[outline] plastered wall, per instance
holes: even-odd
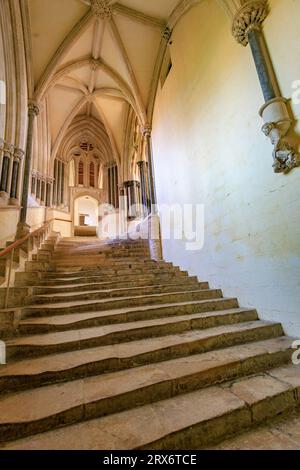
[[[282,322],[288,334],[300,337],[300,168],[287,176],[274,174],[272,168],[272,146],[260,130],[262,122],[258,115],[263,99],[250,50],[237,44],[231,34],[229,21],[215,1],[203,0],[180,20],[174,31],[171,52],[173,67],[162,89],[158,90],[153,125],[153,148],[158,200],[160,204],[189,203],[205,205],[205,243],[202,251],[190,252],[185,251],[185,240],[163,240],[164,257],[206,280],[210,281],[211,286],[223,288],[225,296],[237,296],[242,306],[256,306],[262,318]],[[271,12],[265,23],[265,34],[283,95],[288,98],[293,94],[292,81],[300,79],[300,2],[291,0],[270,0]],[[300,105],[293,105],[294,116],[299,119]],[[294,129],[300,135],[299,122]],[[162,233],[167,231],[163,224]]]

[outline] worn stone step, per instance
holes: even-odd
[[[117,268],[119,269],[134,265],[136,268],[149,267],[170,267],[174,266],[170,263],[159,263],[150,259],[137,259],[121,258],[111,259],[105,258],[97,260],[94,256],[88,263],[86,260],[81,261],[78,259],[74,260],[68,264],[54,262],[51,259],[51,265],[55,272],[59,272],[66,273],[82,269],[83,265],[86,270],[91,270],[99,268]]]
[[[99,312],[90,312],[40,317],[30,317],[20,321],[20,331],[25,334],[32,333],[54,331],[64,331],[71,329],[87,328],[97,326],[114,325],[118,323],[123,323],[162,318],[199,313],[216,313],[239,308],[237,299],[219,299],[217,300],[211,300],[169,304],[158,306],[137,307],[125,308],[116,310]]]
[[[203,290],[199,284],[198,286],[181,283],[182,284],[149,286],[125,288],[96,290],[93,285],[91,286],[89,291],[75,293],[74,291],[70,293],[64,292],[63,293],[35,295],[28,298],[28,303],[33,304],[39,304],[39,305],[51,303],[67,302],[72,301],[95,300],[113,298],[147,295],[167,294],[192,291],[193,292],[197,291],[198,289]],[[204,290],[210,290],[209,288]]]
[[[60,279],[68,281],[79,277],[83,277],[87,278],[92,277],[102,277],[103,280],[107,280],[119,277],[131,276],[158,275],[156,276],[163,275],[188,277],[188,273],[175,268],[171,269],[172,268],[164,268],[142,269],[143,268],[137,269],[133,266],[132,268],[124,269],[101,269],[86,271],[81,271],[75,272],[70,275],[64,276],[64,273],[55,273],[55,276],[41,276],[41,279],[44,280],[50,281],[54,279]]]
[[[149,252],[142,250],[135,250],[131,252],[127,250],[126,252],[112,253],[89,253],[85,254],[79,253],[74,260],[74,255],[66,255],[62,253],[55,251],[53,255],[53,261],[57,266],[64,265],[66,266],[71,265],[87,264],[92,263],[96,260],[102,261],[103,260],[108,260],[117,261],[122,258],[127,259],[141,260],[144,259],[150,261]]]
[[[117,289],[136,289],[144,287],[176,286],[181,285],[191,287],[198,287],[201,289],[209,289],[209,284],[206,282],[198,282],[198,280],[195,276],[194,278],[178,279],[172,279],[168,281],[162,281],[154,279],[150,279],[130,281],[117,281],[93,283],[88,283],[69,285],[45,286],[41,286],[37,285],[31,288],[33,295],[49,295],[54,294],[84,292],[92,290]]]
[[[134,341],[142,331],[142,325],[139,331],[121,330],[110,333],[101,334],[97,338],[102,346],[81,350],[82,344],[71,352],[34,358],[12,362],[0,369],[0,393],[7,393],[14,390],[33,388],[39,386],[110,372],[173,359],[220,349],[248,342],[265,340],[282,336],[283,332],[280,324],[257,321],[225,325],[201,330],[197,330],[197,317],[189,322],[190,329],[193,320],[193,329],[187,330],[183,333],[171,334],[177,331],[173,324],[168,336],[162,336]],[[35,338],[33,338],[33,344],[26,347],[24,357],[31,347],[35,353],[39,350],[43,353],[55,351],[54,344],[47,352],[47,337],[41,346],[34,345]],[[21,347],[20,351],[22,356],[25,351]],[[94,345],[95,338],[90,344]],[[170,326],[166,324],[162,326]]]
[[[27,261],[25,264],[25,272],[39,272],[44,273],[44,277],[50,278],[55,277],[59,274],[60,276],[65,278],[69,277],[73,277],[81,273],[84,275],[93,274],[103,274],[101,275],[110,274],[121,274],[125,275],[131,272],[141,273],[145,272],[172,271],[180,271],[178,267],[153,264],[147,264],[141,263],[140,265],[136,263],[128,263],[128,266],[109,265],[105,266],[104,264],[98,263],[95,265],[80,267],[77,268],[73,266],[71,271],[69,267],[60,269],[51,263],[43,261]]]
[[[292,349],[292,338],[282,337],[262,342],[260,347],[255,343],[252,358],[249,349],[254,345],[239,346],[223,351],[219,361],[214,359],[216,352],[192,356],[102,375],[15,393],[0,399],[0,441],[4,442],[57,428],[61,426],[101,417],[153,403],[210,386],[204,393],[208,393],[210,397],[210,407],[217,409],[225,400],[214,396],[214,390],[230,393],[231,399],[239,401],[238,409],[242,408],[244,412],[240,417],[238,429],[251,425],[251,421],[259,422],[263,419],[293,408],[300,403],[297,392],[300,384],[299,367],[297,375],[299,384],[288,384],[267,375],[248,378],[230,383],[227,389],[211,386],[246,374],[259,372],[270,366],[281,364],[289,360]],[[155,448],[165,448],[173,442],[174,430],[162,444],[161,437],[150,439]],[[172,420],[177,420],[180,413],[180,429],[186,428],[181,409],[178,408]],[[165,430],[167,422],[164,412],[160,416]],[[200,401],[194,410],[195,415],[202,406]],[[224,376],[221,371],[220,360],[223,362]],[[227,407],[227,416],[231,411],[231,407]],[[176,441],[176,449],[181,448]],[[149,446],[146,441],[142,446]],[[190,397],[182,395],[185,400]]]
[[[159,356],[159,360],[164,360],[165,355],[170,358],[169,354],[182,354],[180,351],[191,354],[198,352],[241,342],[246,340],[251,341],[269,338],[282,335],[282,330],[278,324],[257,323],[257,320],[253,323],[243,323],[224,325],[216,327],[199,330],[188,330],[183,333],[171,334],[164,336],[155,335],[151,338],[139,339],[144,337],[137,335],[137,341],[129,343],[130,339],[126,338],[126,334],[104,334],[96,330],[84,330],[65,332],[67,333],[48,334],[47,337],[37,336],[22,337],[8,342],[7,347],[7,355],[10,357],[29,357],[47,355],[62,352],[71,351],[75,349],[84,349],[107,345],[116,345],[112,352],[116,352],[121,343],[126,343],[128,351],[132,347],[132,351],[140,347],[151,351],[148,355],[148,360],[153,356],[153,350],[159,351],[163,349],[161,354],[157,353]],[[142,359],[147,361],[147,356]],[[126,346],[122,347],[126,350]]]
[[[132,273],[125,275],[97,275],[92,274],[87,276],[82,276],[79,272],[77,276],[67,279],[59,277],[61,276],[50,278],[45,278],[36,272],[32,273],[16,273],[16,286],[32,286],[36,285],[45,286],[63,286],[67,285],[72,286],[73,284],[84,283],[84,284],[103,283],[107,284],[112,283],[124,282],[125,278],[128,283],[137,283],[141,281],[149,280],[158,282],[162,282],[170,280],[177,282],[186,281],[198,279],[195,277],[188,277],[187,273],[183,272],[161,271],[157,273],[148,274]]]
[[[90,301],[73,301],[50,304],[34,305],[23,308],[23,313],[26,317],[30,316],[34,317],[49,316],[98,311],[99,312],[116,309],[121,309],[127,307],[147,306],[191,301],[214,299],[218,299],[222,298],[222,291],[218,289],[205,290],[199,289],[194,291],[157,294],[153,294],[137,296],[123,297],[112,299],[106,299]]]
[[[91,269],[87,269],[86,267],[76,270],[74,267],[74,270],[70,271],[63,272],[51,271],[43,273],[42,278],[46,279],[50,279],[59,277],[61,279],[68,279],[80,276],[93,276],[100,275],[104,276],[109,275],[125,275],[134,273],[137,274],[149,274],[170,273],[178,273],[182,272],[178,267],[161,265],[154,265],[146,266],[142,265],[138,266],[132,263],[131,267],[114,267],[96,266]]]

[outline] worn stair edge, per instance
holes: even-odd
[[[134,444],[127,448],[138,448],[164,450],[188,448],[192,449],[212,443],[224,436],[215,421],[216,417],[222,418],[222,425],[229,434],[249,427],[284,412],[292,410],[299,406],[299,376],[297,385],[280,381],[267,373],[235,380],[218,386],[212,385],[199,391],[199,379],[196,374],[173,378],[159,377],[156,382],[136,389],[127,381],[128,387],[124,392],[106,395],[104,390],[102,399],[97,398],[97,386],[92,379],[85,379],[91,388],[90,397],[86,396],[81,401],[76,395],[72,397],[72,406],[67,410],[59,407],[59,402],[55,403],[56,412],[48,416],[46,412],[40,419],[30,419],[32,414],[30,409],[26,421],[26,407],[22,407],[23,415],[20,422],[7,423],[3,415],[0,427],[0,441],[3,442],[28,436],[56,428],[73,424],[84,421],[89,425],[87,433],[91,435],[90,422],[96,418],[98,423],[107,427],[109,421],[115,428],[121,423],[129,424],[131,415],[148,410],[158,408],[159,412],[156,417],[161,423],[159,427],[155,421],[156,432],[150,437],[147,425]],[[253,381],[261,384],[260,392],[247,395],[247,391]],[[232,427],[231,418],[239,409],[237,426]],[[20,392],[13,398],[25,401],[25,394],[31,392]],[[121,424],[123,439],[127,439],[126,425]],[[195,424],[198,428],[200,422],[202,426],[202,437],[195,431]],[[64,385],[48,386],[48,388],[60,390]],[[84,389],[84,384],[78,385],[77,389]],[[9,398],[4,398],[0,404],[4,404]],[[185,386],[181,389],[182,379]],[[227,429],[228,419],[231,425]],[[168,409],[171,413],[166,417]],[[218,413],[221,407],[223,413]],[[207,431],[210,424],[210,434]],[[124,449],[121,444],[118,449]],[[232,410],[232,403],[236,404]],[[187,441],[187,434],[191,440]],[[197,397],[195,402],[193,396]]]
[[[117,341],[109,343],[109,349],[105,346],[91,347],[89,351],[80,349],[76,351],[57,353],[46,357],[43,349],[39,358],[31,361],[21,360],[5,367],[0,370],[0,394],[16,389],[25,389],[43,385],[49,383],[62,381],[135,367],[149,363],[165,361],[177,358],[243,344],[243,341],[256,342],[282,336],[283,332],[280,324],[274,324],[267,322],[257,321],[211,328],[204,330],[194,330],[176,335],[172,334],[162,339],[159,335],[155,340],[148,338],[119,344]],[[111,344],[118,344],[114,349]]]
[[[215,289],[205,290],[199,289],[195,291],[173,293],[153,294],[137,296],[124,297],[109,299],[96,300],[87,302],[85,301],[71,301],[63,303],[54,304],[30,305],[23,308],[24,315],[33,317],[36,316],[62,315],[76,313],[82,313],[90,311],[96,311],[100,312],[129,307],[160,305],[174,303],[181,303],[186,302],[214,300],[224,298],[221,289]]]

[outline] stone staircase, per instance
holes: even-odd
[[[26,271],[17,275],[17,285],[27,287],[29,294],[22,311],[22,316],[17,335],[7,341],[8,365],[0,367],[0,448],[8,449],[201,449],[220,442],[230,436],[252,428],[270,419],[297,409],[300,398],[300,368],[291,364],[293,339],[284,336],[281,324],[259,321],[256,310],[240,308],[237,299],[223,297],[221,290],[215,289],[166,262],[151,261],[147,244],[141,241],[105,243],[95,240],[80,242],[74,240],[61,240],[54,250],[44,247],[33,260],[26,264]]]

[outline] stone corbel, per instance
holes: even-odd
[[[260,115],[264,122],[262,130],[265,135],[270,138],[273,148],[273,166],[275,173],[288,173],[294,168],[300,166],[300,154],[289,141],[288,133],[293,123],[287,105],[287,100],[280,95],[275,73],[271,72],[271,62],[263,36],[262,25],[268,14],[269,9],[267,0],[219,0],[219,2],[225,9],[232,21],[232,33],[238,43],[244,46],[250,45],[262,91],[265,99],[265,103],[260,110]]]
[[[260,115],[263,119],[265,123],[262,128],[263,133],[270,138],[271,142],[274,147],[273,154],[273,159],[274,161],[273,166],[275,173],[287,173],[300,165],[300,153],[295,150],[288,140],[287,134],[291,127],[293,122],[290,118],[287,106],[287,100],[281,97],[278,97],[266,103],[260,110]]]

